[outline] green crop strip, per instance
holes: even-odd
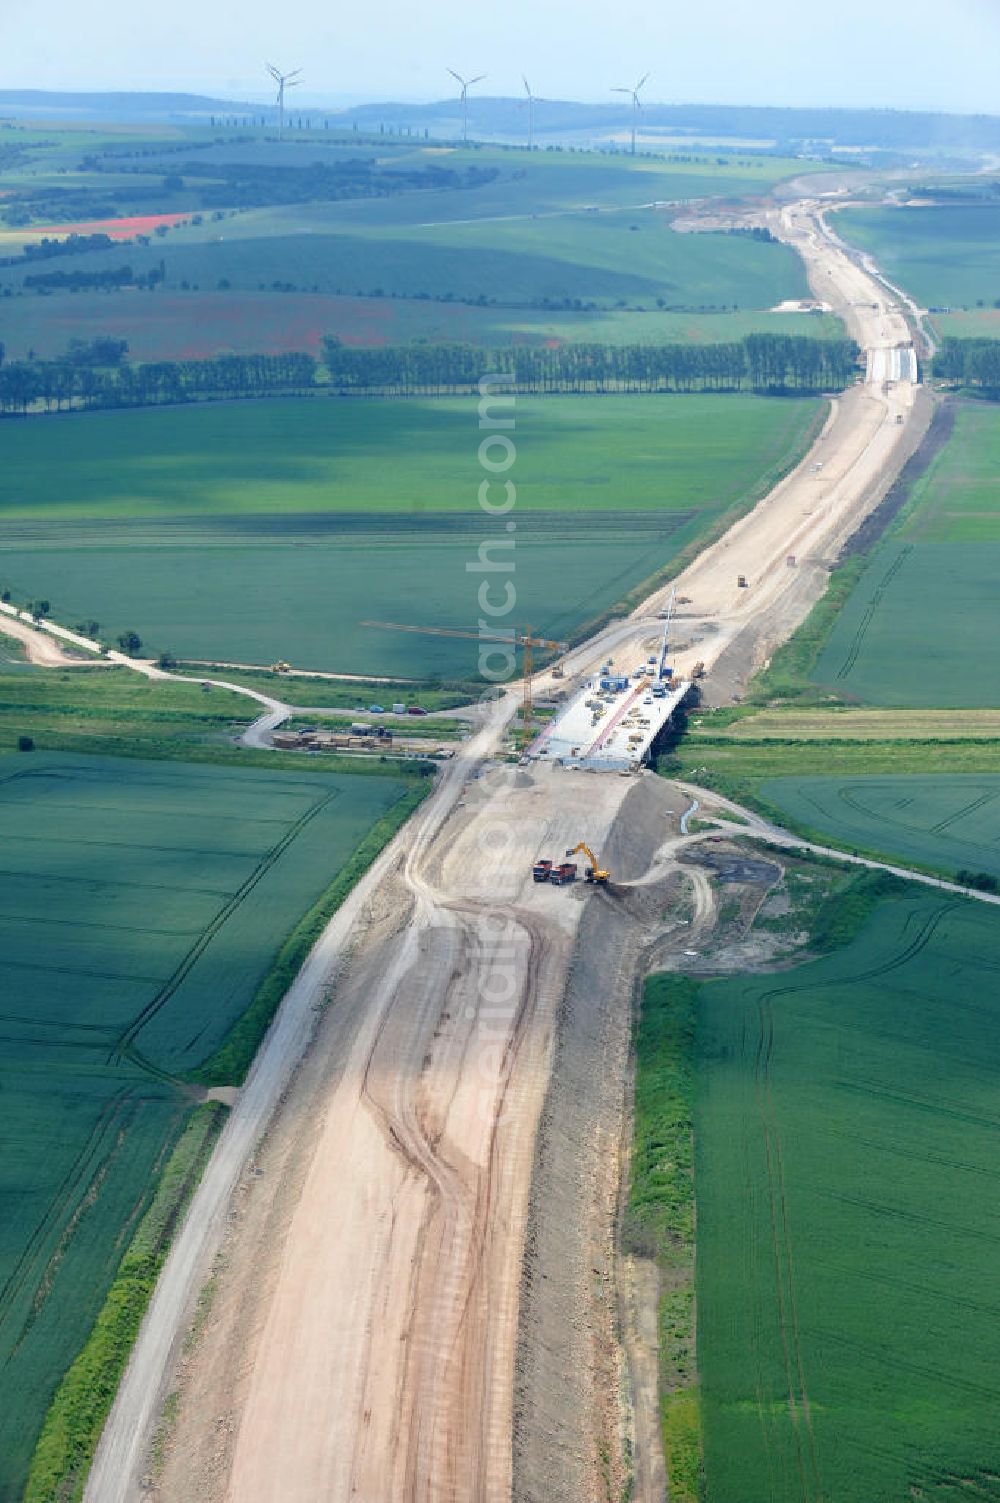
[[[636,1255],[655,1258],[660,1272],[659,1329],[659,1371],[662,1444],[672,1503],[696,1503],[703,1495],[702,1438],[695,1347],[695,1225],[694,1123],[698,1066],[696,1048],[701,983],[683,975],[666,973],[651,975],[645,983],[636,1034],[636,1070],[631,1185],[622,1227],[623,1246]],[[884,872],[845,876],[836,872],[819,893],[798,894],[807,905],[803,915],[810,930],[809,949],[817,955],[845,948],[858,936],[881,901],[907,893],[906,884]]]
[[[152,1202],[129,1246],[89,1339],[60,1384],[47,1415],[31,1463],[23,1503],[76,1503],[82,1496],[87,1474],[104,1424],[174,1232],[201,1175],[224,1119],[225,1109],[215,1102],[196,1108],[169,1159]]]
[[[833,1497],[846,1503],[905,1497],[948,1500],[996,1493],[995,1367],[984,1305],[996,1276],[995,1217],[982,1181],[992,1178],[996,1120],[989,1083],[994,1074],[996,915],[975,905],[867,876],[830,889],[808,925],[814,960],[787,970],[703,982],[697,995],[695,1125],[697,1134],[699,1354],[707,1495],[715,1503]]]

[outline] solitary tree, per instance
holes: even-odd
[[[119,647],[123,653],[135,657],[140,653],[142,645],[140,636],[133,630],[129,630],[120,634],[118,638]]]

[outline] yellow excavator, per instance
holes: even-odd
[[[608,885],[611,873],[606,869],[600,868],[596,856],[585,842],[581,842],[573,848],[566,850],[567,859],[579,853],[585,855],[590,864],[585,873],[585,878],[587,882],[603,885]]]

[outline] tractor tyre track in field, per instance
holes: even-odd
[[[319,799],[296,820],[264,855],[250,874],[200,933],[198,938],[157,993],[138,1013],[118,1037],[108,1057],[109,1064],[127,1055],[163,1079],[176,1081],[176,1077],[151,1066],[134,1047],[137,1036],[170,999],[226,923],[238,910],[247,897],[293,844],[304,828],[320,813],[341,795],[339,789]]]
[[[128,1088],[123,1087],[105,1101],[96,1118],[86,1142],[75,1157],[56,1192],[46,1204],[45,1211],[0,1292],[0,1323],[6,1320],[14,1303],[27,1283],[35,1279],[36,1291],[31,1310],[16,1340],[11,1347],[11,1356],[17,1351],[34,1318],[46,1270],[51,1262],[51,1254],[36,1277],[31,1271],[58,1227],[62,1227],[61,1240],[66,1240],[67,1232],[79,1213],[73,1206],[79,1207],[85,1198],[84,1187],[95,1183],[114,1151],[114,1145],[106,1142],[120,1120],[122,1109],[127,1106],[134,1112],[135,1102]]]
[[[758,1033],[754,1059],[755,1099],[765,1159],[777,1321],[781,1345],[790,1418],[803,1503],[822,1503],[822,1493],[802,1358],[796,1310],[791,1241],[780,1148],[780,1134],[770,1082],[770,1072],[774,1046],[774,1020],[769,994],[765,994],[757,1008]],[[803,1429],[809,1454],[803,1452]]]
[[[913,544],[904,545],[878,584],[854,634],[844,659],[837,673],[837,678],[842,679],[848,677],[855,665],[866,635],[887,590],[913,550]]]

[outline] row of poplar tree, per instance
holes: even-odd
[[[485,374],[508,374],[514,389],[529,393],[583,393],[753,390],[771,392],[843,389],[858,374],[859,350],[852,341],[756,334],[732,343],[609,346],[594,344],[566,344],[553,348],[518,346],[489,350],[467,344],[434,344],[368,348],[346,347],[333,339],[325,340],[323,366],[307,353],[272,355],[232,355],[200,360],[136,363],[119,358],[104,365],[78,349],[59,359],[0,363],[0,413],[16,414],[39,408],[130,407],[319,390],[361,396],[442,395],[475,392]]]

